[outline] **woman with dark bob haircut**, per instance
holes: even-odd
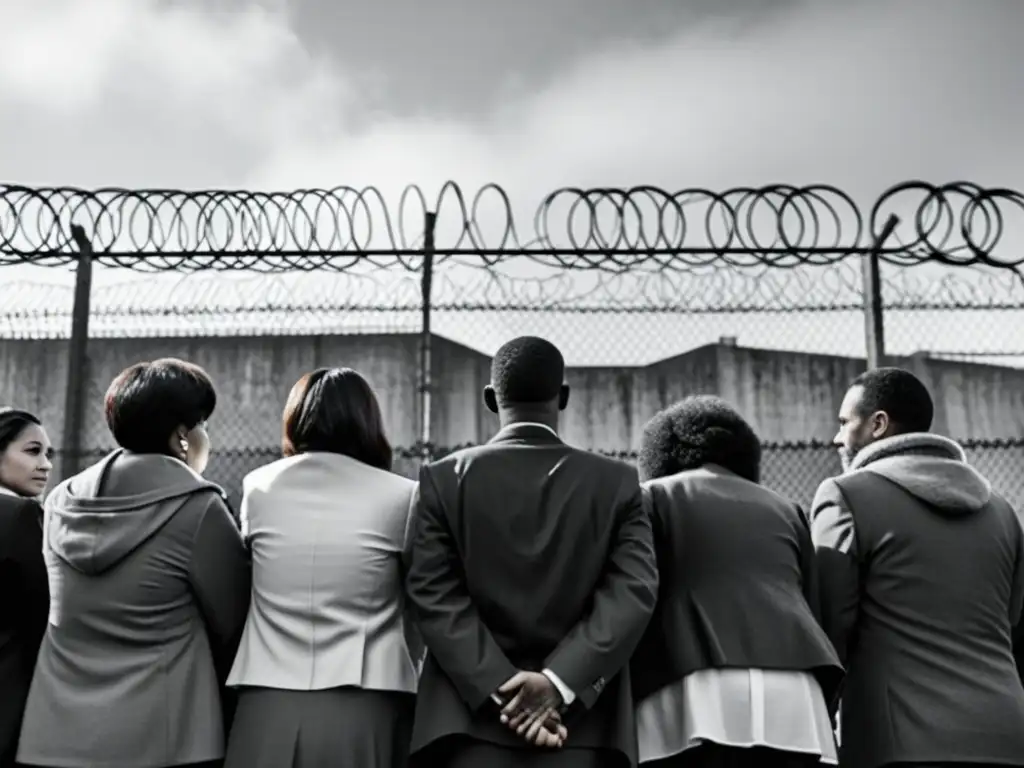
[[[243,482],[242,527],[253,557],[253,600],[229,683],[239,689],[238,707],[227,750],[226,768],[299,768],[340,765],[374,768],[406,768],[421,646],[405,618],[402,559],[416,483],[390,472],[392,456],[377,398],[363,376],[348,368],[322,368],[300,377],[287,399],[283,419],[283,458],[248,475]]]
[[[761,447],[755,431],[736,411],[716,396],[689,397],[656,415],[644,428],[639,463],[645,501],[651,515],[660,577],[659,603],[632,662],[641,763],[662,768],[701,766],[776,768],[838,763],[829,712],[843,671],[818,621],[814,551],[806,518],[794,503],[759,485]]]
[[[225,754],[225,729],[220,688],[244,625],[251,585],[248,555],[220,488],[200,477],[210,455],[206,424],[217,404],[213,386],[203,369],[174,358],[132,365],[116,377],[108,388],[104,404],[107,424],[119,447],[90,468],[56,486],[45,502],[43,545],[52,605],[26,707],[18,754],[19,764],[76,767],[134,765],[155,768],[217,764]]]
[[[49,603],[47,575],[42,553],[42,508],[38,500],[48,483],[53,451],[48,436],[38,417],[28,412],[8,407],[0,409],[0,768],[14,768],[22,718],[38,651],[46,626]]]

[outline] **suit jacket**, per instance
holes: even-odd
[[[834,698],[844,670],[817,618],[817,569],[808,521],[798,506],[765,488],[714,465],[645,482],[645,499],[651,513],[660,579],[658,607],[632,662],[634,697],[639,701],[696,671],[717,668],[749,668],[813,672],[818,677],[827,702]]]
[[[234,654],[248,605],[250,586],[249,562],[242,541],[218,487],[203,480],[182,462],[166,456],[116,453],[58,486],[46,499],[43,544],[51,595],[50,614],[27,701],[18,750],[19,763],[47,766],[169,766],[220,759],[224,754],[220,661]]]
[[[407,641],[402,566],[402,558],[415,482],[336,453],[306,453],[276,461],[249,474],[243,481],[242,525],[253,559],[253,596],[242,639],[228,685],[301,690],[317,690],[343,686],[410,692],[416,691],[418,650]]]
[[[462,734],[508,747],[523,747],[523,741],[500,723],[490,695],[519,669],[550,669],[577,695],[566,721],[571,732],[566,746],[615,750],[623,764],[636,763],[636,734],[627,663],[655,607],[657,576],[649,519],[643,510],[636,470],[624,463],[567,446],[542,425],[518,424],[504,428],[489,444],[460,451],[421,469],[418,510],[406,587],[429,653],[421,677],[412,748],[415,753],[450,735]]]
[[[9,768],[14,765],[20,728],[38,651],[45,630],[49,604],[47,576],[42,553],[42,508],[36,501],[13,496],[0,491],[0,768]]]
[[[813,506],[813,534],[819,550],[823,623],[849,671],[842,690],[840,759],[844,768],[873,768],[895,762],[962,762],[1024,765],[1024,693],[1012,653],[1012,628],[1019,623],[1024,599],[1024,535],[1015,511],[964,460],[962,449],[942,437],[908,435],[881,441],[860,453],[851,473],[822,483]]]

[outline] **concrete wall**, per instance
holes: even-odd
[[[215,479],[234,489],[243,472],[272,458],[280,439],[280,416],[290,387],[304,372],[320,366],[350,366],[362,372],[376,388],[393,445],[411,448],[418,440],[417,337],[411,335],[96,339],[90,341],[85,448],[97,452],[113,445],[102,418],[102,396],[109,382],[124,367],[140,360],[174,355],[204,366],[218,386],[219,407],[211,420],[211,437],[219,453],[210,470]],[[573,444],[602,451],[625,452],[637,449],[642,426],[657,410],[689,393],[720,393],[750,419],[766,442],[830,441],[836,427],[835,415],[848,382],[864,368],[858,359],[710,345],[641,369],[591,368],[569,370],[567,377],[573,392],[563,424],[564,437]],[[932,389],[937,405],[936,431],[958,438],[1017,439],[1024,435],[1024,370],[914,358],[897,362],[916,371]],[[485,441],[496,429],[496,420],[482,405],[480,394],[489,377],[488,357],[442,338],[435,338],[432,442],[445,447]],[[67,341],[57,340],[0,340],[0,373],[4,402],[38,412],[58,445],[62,431]],[[801,474],[799,495],[835,468],[832,453],[819,451],[813,459],[766,457],[766,473],[782,461],[789,475]],[[414,472],[414,461],[399,465],[402,472]]]

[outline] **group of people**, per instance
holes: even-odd
[[[717,397],[693,395],[655,415],[643,430],[638,467],[566,445],[558,435],[559,414],[570,400],[561,352],[546,340],[522,336],[497,351],[483,398],[501,424],[493,440],[424,465],[416,482],[391,472],[392,451],[373,389],[351,368],[317,369],[298,380],[284,405],[282,458],[247,475],[237,519],[219,487],[203,479],[217,394],[204,370],[170,358],[130,366],[113,381],[105,396],[105,416],[118,449],[40,498],[48,484],[52,448],[40,420],[23,410],[0,410],[0,765],[123,768],[224,765],[230,768],[398,768],[411,765],[451,768],[759,767],[1024,766],[1024,692],[1017,656],[1024,591],[1024,530],[1016,512],[968,463],[959,444],[930,432],[934,405],[923,383],[901,368],[873,369],[853,381],[841,404],[836,442],[845,472],[821,484],[810,512],[761,485],[759,436],[737,411]]]

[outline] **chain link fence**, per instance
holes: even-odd
[[[244,474],[279,457],[280,418],[287,392],[298,376],[318,366],[348,365],[365,374],[377,390],[395,451],[395,471],[414,477],[421,460],[488,439],[497,425],[479,401],[494,350],[514,335],[544,335],[564,350],[573,393],[562,429],[569,443],[629,460],[635,458],[643,425],[657,410],[688,394],[717,393],[733,403],[753,422],[764,442],[763,483],[806,506],[820,481],[841,471],[831,439],[845,386],[865,366],[865,263],[877,259],[887,361],[911,368],[927,382],[937,401],[936,430],[964,443],[972,463],[1018,506],[1024,506],[1024,283],[1015,241],[998,206],[1015,193],[910,184],[888,190],[864,217],[843,194],[826,188],[735,190],[724,193],[560,190],[544,200],[533,237],[522,241],[507,221],[498,225],[449,188],[400,227],[383,202],[363,191],[300,192],[278,195],[219,192],[33,190],[0,186],[0,262],[43,265],[50,271],[0,283],[0,359],[9,403],[37,411],[52,430],[66,466],[92,462],[113,446],[101,414],[102,392],[119,370],[136,361],[176,355],[206,367],[218,386],[219,404],[210,426],[214,452],[207,474],[237,502]],[[86,223],[94,272],[89,292],[87,363],[72,385],[82,389],[84,411],[80,433],[70,442],[64,413],[75,294],[68,268],[83,258],[66,234],[71,221]],[[889,243],[879,242],[880,222],[894,210],[902,218]],[[571,197],[561,235],[552,224],[566,194]],[[359,218],[378,220],[373,234],[357,232]],[[970,223],[987,214],[989,229]]]

